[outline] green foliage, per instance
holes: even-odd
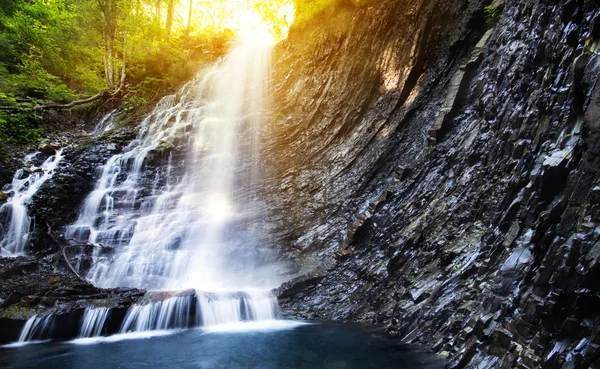
[[[124,111],[134,111],[143,106],[147,103],[148,100],[145,97],[133,94],[128,94],[123,100],[122,107]]]
[[[502,6],[494,2],[490,5],[484,8],[484,13],[486,21],[487,24],[491,26],[497,23],[502,13]]]
[[[0,91],[14,93],[20,96],[43,99],[47,99],[60,102],[70,100],[73,96],[72,92],[64,83],[61,79],[49,73],[41,64],[41,56],[37,55],[24,55],[21,64],[16,67],[19,73],[9,74],[5,69],[0,67]]]
[[[595,41],[591,38],[587,38],[584,42],[584,53],[587,55],[600,55],[598,52],[600,48],[600,42]]]
[[[180,29],[167,38],[164,21],[157,14],[164,14],[167,1],[143,0],[135,1],[117,0],[0,0],[0,92],[14,92],[19,95],[60,101],[72,99],[77,95],[90,95],[112,86],[107,86],[106,72],[110,70],[116,82],[120,83],[122,67],[126,63],[127,81],[135,85],[148,77],[170,79],[176,84],[195,70],[198,60],[190,57],[191,51],[212,36],[207,35],[189,36],[186,30]],[[102,6],[110,6],[110,11],[104,12]],[[111,48],[111,55],[106,55],[107,48]]]
[[[167,31],[164,18],[169,1],[141,0],[0,0],[0,106],[12,106],[20,109],[1,112],[0,140],[7,142],[28,142],[39,138],[38,118],[31,109],[34,104],[44,105],[50,101],[64,103],[81,97],[94,95],[103,90],[122,88],[125,93],[124,106],[125,110],[134,110],[154,100],[160,95],[173,90],[192,77],[200,66],[222,52],[232,35],[194,33],[192,27],[185,28],[185,20],[176,19],[179,26]],[[126,77],[122,86],[123,73]]]
[[[3,74],[0,78],[8,83],[8,88],[24,96],[42,97],[51,100],[55,99],[59,101],[72,98],[74,90],[84,93],[97,88],[87,72],[82,70],[83,65],[87,70],[100,66],[102,62],[101,55],[96,55],[94,48],[99,41],[99,37],[94,37],[87,22],[87,7],[83,6],[86,1],[57,0],[51,1],[17,1],[13,1],[13,11],[8,15],[0,15],[0,23],[3,29],[0,36],[0,65],[11,75],[21,75],[17,77],[10,78]],[[7,91],[6,87],[1,91]]]
[[[0,100],[3,106],[14,108],[14,110],[6,111],[0,111],[0,142],[13,144],[18,143],[28,143],[38,141],[41,137],[42,129],[38,127],[39,118],[33,112],[32,108],[20,104],[14,94],[8,94],[0,93]],[[38,102],[34,100],[33,103]]]

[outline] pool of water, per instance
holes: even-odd
[[[138,368],[161,369],[169,368],[186,369],[236,369],[240,368],[267,369],[382,369],[393,368],[412,369],[423,368],[427,369],[444,368],[444,363],[432,355],[411,347],[396,345],[388,339],[370,334],[348,326],[322,324],[309,324],[276,321],[268,323],[251,323],[220,327],[213,329],[198,329],[175,332],[152,332],[129,334],[104,338],[85,339],[61,343],[49,342],[0,348],[0,367],[7,369],[35,368],[40,369],[105,369]]]

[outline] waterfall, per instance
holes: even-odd
[[[8,191],[10,196],[4,204],[0,208],[0,256],[18,256],[24,254],[28,242],[33,221],[32,217],[29,215],[27,207],[33,197],[45,182],[51,178],[62,159],[62,150],[58,150],[55,155],[48,158],[40,167],[30,166],[33,160],[39,153],[31,154],[25,157],[24,163],[30,167],[17,170],[15,175]]]
[[[77,339],[92,338],[114,333],[144,332],[162,330],[181,329],[195,327],[211,327],[227,324],[243,322],[263,322],[273,320],[277,315],[278,306],[276,298],[268,291],[226,292],[207,292],[192,290],[174,292],[166,292],[160,291],[148,292],[143,299],[129,308],[124,318],[111,315],[112,309],[108,307],[90,307],[86,308],[81,321],[79,333]],[[55,314],[40,316],[36,315],[27,320],[22,331],[18,343],[32,342],[54,338],[55,328]],[[120,323],[120,329],[111,331],[110,327]]]
[[[138,136],[122,153],[114,156],[98,171],[99,177],[94,190],[87,198],[76,222],[67,229],[66,237],[112,246],[116,250],[113,255],[96,249],[94,265],[86,276],[97,285],[103,287],[140,287],[152,290],[196,288],[203,290],[242,290],[259,286],[270,288],[275,286],[274,271],[281,266],[266,262],[271,257],[268,249],[262,247],[247,226],[250,220],[261,216],[254,191],[258,178],[258,164],[260,117],[264,107],[264,91],[268,75],[270,44],[253,39],[239,44],[223,61],[183,87],[177,95],[165,97],[144,121]],[[154,168],[148,165],[150,158],[169,152],[167,166]],[[188,155],[174,164],[172,148],[181,145],[188,146]],[[172,173],[175,164],[185,169],[176,175]]]
[[[45,339],[49,337],[52,329],[52,324],[54,319],[53,315],[39,316],[36,315],[28,319],[24,327],[21,332],[18,342],[22,343],[30,341],[41,340]]]
[[[244,293],[233,294],[213,293],[199,293],[197,296],[200,308],[202,321],[202,326],[211,326],[242,321],[261,321],[273,319],[276,315],[277,309],[277,301],[275,297],[267,293],[251,293],[248,292]]]
[[[160,297],[163,293],[150,293],[143,302],[130,308],[121,326],[120,333],[139,332],[157,330],[177,329],[198,326],[208,327],[223,324],[251,321],[264,321],[274,319],[277,311],[277,299],[268,292],[232,292],[228,293],[195,291],[185,291],[180,295],[167,298],[163,300],[152,301],[156,296]]]
[[[79,337],[81,338],[96,337],[101,335],[106,321],[111,311],[111,308],[101,307],[96,308],[87,308],[85,311],[80,331]]]
[[[98,179],[94,189],[85,200],[76,222],[67,228],[65,237],[111,246],[115,252],[109,253],[101,249],[94,250],[94,261],[86,277],[99,287],[136,287],[154,291],[195,289],[199,291],[193,302],[187,295],[131,306],[121,328],[121,332],[181,328],[202,324],[207,325],[238,321],[274,319],[276,311],[276,300],[267,292],[284,281],[280,277],[285,268],[277,259],[274,251],[260,243],[260,233],[252,228],[255,223],[266,215],[255,191],[260,180],[259,163],[261,117],[266,105],[265,92],[268,79],[271,43],[253,37],[238,43],[223,60],[199,75],[174,95],[163,98],[143,122],[136,139],[96,171]],[[95,131],[102,131],[114,115],[112,111]]]
[[[144,305],[135,305],[130,308],[121,327],[120,332],[125,333],[133,331],[138,332],[154,330],[162,330],[184,328],[195,326],[196,322],[192,313],[194,308],[193,295],[186,296],[178,296],[167,299],[163,301],[154,302]]]
[[[99,136],[109,131],[113,128],[115,123],[115,117],[118,109],[114,109],[104,116],[96,125],[94,129],[91,133],[92,136]]]

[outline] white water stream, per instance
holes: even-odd
[[[82,338],[96,337],[101,335],[106,321],[111,311],[111,308],[101,307],[96,308],[89,308],[85,311],[79,337]]]
[[[121,154],[114,156],[102,167],[96,187],[86,200],[77,222],[68,229],[66,237],[116,247],[116,254],[104,254],[99,249],[88,278],[101,287],[138,287],[153,290],[194,288],[207,291],[273,287],[273,272],[256,257],[264,251],[244,229],[244,220],[257,216],[252,191],[256,184],[259,146],[258,137],[261,111],[264,107],[264,90],[267,78],[270,45],[254,41],[239,44],[221,63],[188,84],[177,95],[164,98],[144,122],[138,138]],[[171,157],[167,166],[149,173],[147,159],[161,154],[182,141],[189,141],[192,148],[180,178],[172,174]]]
[[[34,316],[27,320],[19,338],[18,343],[23,343],[34,340],[47,338],[47,337],[51,330],[52,324],[53,319],[54,319],[52,315],[48,315],[44,316]]]
[[[111,309],[104,307],[86,308],[78,335],[81,341],[101,336],[111,329],[113,333],[127,334],[202,326],[213,327],[251,321],[268,323],[277,317],[277,299],[269,292],[284,281],[285,265],[277,261],[275,252],[262,244],[256,225],[265,215],[256,192],[260,177],[259,138],[261,116],[266,107],[265,91],[268,79],[271,42],[252,37],[240,42],[223,60],[187,84],[175,95],[164,97],[143,122],[137,138],[97,170],[98,179],[94,189],[85,200],[76,222],[67,228],[65,238],[105,245],[110,248],[95,248],[87,278],[99,287],[136,287],[151,291],[116,322],[111,320]],[[11,198],[0,209],[0,214],[11,214],[8,230],[1,240],[2,253],[17,255],[24,252],[31,221],[25,206],[39,188],[53,173],[63,156],[60,151],[26,178],[21,171],[15,177]],[[33,316],[24,326],[19,343],[52,337],[55,327],[53,316]],[[113,111],[100,121],[92,134],[100,135],[116,126],[117,111]],[[122,324],[115,332],[115,323]]]
[[[109,253],[99,247],[94,252],[94,262],[86,277],[99,287],[129,287],[144,288],[150,291],[179,291],[194,289],[195,293],[132,306],[122,324],[120,333],[181,328],[197,325],[211,326],[246,321],[267,321],[276,318],[277,302],[269,291],[280,284],[283,266],[277,262],[273,251],[261,245],[258,232],[252,228],[253,221],[264,216],[255,191],[259,178],[259,133],[268,79],[271,43],[253,37],[239,43],[222,61],[186,85],[176,95],[164,97],[143,123],[138,137],[120,154],[113,156],[98,171],[98,179],[94,191],[87,197],[76,222],[68,227],[65,237],[110,246],[116,251]],[[80,334],[81,338],[101,335],[109,312],[102,308],[86,309]],[[99,125],[95,133],[101,133],[112,127],[115,112],[111,112]],[[179,146],[189,148],[186,156],[173,149]]]
[[[31,166],[32,160],[41,153],[31,154],[25,157],[24,162],[28,167],[17,171],[15,175],[8,191],[9,197],[5,203],[0,206],[0,255],[13,257],[23,255],[25,252],[34,220],[29,214],[27,207],[33,197],[45,182],[52,177],[59,164],[63,157],[62,150],[58,150],[55,155],[51,156],[39,167]]]

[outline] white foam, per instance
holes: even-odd
[[[111,343],[121,341],[129,340],[133,340],[150,339],[150,338],[166,336],[181,332],[181,330],[162,330],[160,331],[154,331],[132,332],[114,335],[113,336],[101,337],[81,338],[70,341],[67,343],[78,345],[89,345],[103,343]]]
[[[297,321],[275,320],[269,320],[263,321],[240,322],[227,324],[223,324],[200,328],[202,331],[208,333],[231,333],[240,332],[263,331],[271,331],[290,330],[302,326],[311,325],[312,323]]]
[[[17,348],[26,346],[34,344],[37,344],[49,342],[51,340],[34,340],[36,341],[16,342],[10,344],[2,345],[0,347],[3,348]]]

